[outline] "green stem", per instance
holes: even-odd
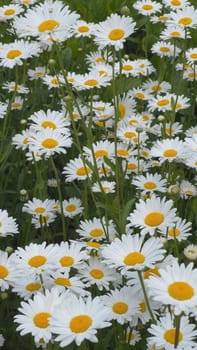
[[[60,180],[58,174],[58,172],[53,159],[54,158],[50,157],[51,165],[53,169],[54,173],[57,183],[57,187],[59,200],[61,213],[62,228],[64,240],[66,240],[67,236],[65,221],[65,219],[63,207],[63,203],[61,190],[60,185]]]
[[[156,321],[151,308],[147,294],[146,289],[144,283],[144,282],[141,271],[138,271],[138,275],[139,279],[142,289],[146,305],[151,318],[153,323],[156,323]]]
[[[176,328],[175,335],[174,348],[176,349],[178,345],[179,341],[180,326],[181,322],[181,313],[179,316],[178,314],[175,318],[175,326]]]

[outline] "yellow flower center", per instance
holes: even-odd
[[[180,37],[181,35],[181,33],[177,31],[174,31],[170,33],[171,37]]]
[[[13,104],[12,102],[12,106],[11,104],[12,108],[15,108],[16,109],[21,107],[21,103],[15,102]]]
[[[161,46],[159,50],[160,50],[160,51],[165,53],[170,51],[170,48],[169,47]]]
[[[28,264],[31,266],[36,268],[41,266],[44,265],[47,260],[45,256],[37,255],[38,256],[33,256],[33,257],[29,259]]]
[[[168,20],[168,17],[166,16],[160,16],[157,18],[161,21],[165,21]]]
[[[114,304],[112,308],[115,313],[120,314],[125,314],[128,310],[128,305],[126,303],[122,302],[118,302]]]
[[[154,267],[156,268],[149,269],[144,272],[144,279],[148,279],[149,277],[153,275],[158,276],[160,276],[159,269],[158,267]]]
[[[188,75],[188,77],[193,78],[195,78],[196,74],[194,72],[190,72]]]
[[[179,153],[175,150],[173,149],[167,149],[169,150],[164,151],[163,156],[166,157],[177,157],[175,156]]]
[[[65,209],[66,211],[71,212],[75,211],[77,207],[75,206],[77,205],[71,204],[70,204],[66,206]]]
[[[192,53],[190,56],[190,58],[195,59],[197,59],[197,53]]]
[[[133,70],[134,68],[132,65],[126,64],[122,66],[122,70],[129,71]]]
[[[194,290],[192,286],[189,283],[181,281],[171,283],[168,287],[168,292],[171,297],[177,300],[181,300],[180,301],[191,299],[194,295]]]
[[[42,214],[47,210],[43,207],[37,207],[37,209],[36,207],[34,211],[38,214]]]
[[[186,26],[190,25],[192,22],[192,18],[188,17],[184,17],[180,19],[179,18],[178,24]]]
[[[108,156],[108,151],[104,150],[96,150],[98,151],[94,151],[96,152],[94,153],[96,158],[101,157]]]
[[[8,59],[15,59],[17,57],[21,56],[22,52],[21,51],[16,49],[17,50],[12,50],[8,51],[6,56],[7,56]]]
[[[119,104],[118,106],[119,114],[120,112],[120,117],[123,118],[124,117],[126,113],[126,109],[124,105],[123,104]]]
[[[54,123],[51,121],[44,121],[41,125],[43,128],[47,128],[48,127],[52,129],[56,129],[56,127],[55,123]]]
[[[96,229],[92,229],[89,233],[90,236],[95,237],[99,237],[103,235],[103,230],[100,228],[94,228]]]
[[[75,316],[70,322],[70,328],[73,333],[82,333],[87,331],[91,326],[93,322],[92,318],[90,316],[81,314],[83,315],[81,315]]]
[[[124,259],[124,264],[126,265],[133,266],[137,264],[141,264],[144,263],[145,259],[145,257],[142,253],[138,252],[131,252],[133,253],[129,253]]]
[[[52,138],[48,138],[46,139],[41,143],[44,148],[51,149],[56,148],[58,145],[59,144],[58,141]]]
[[[15,14],[17,12],[13,9],[8,9],[4,11],[4,15],[6,16],[10,16]]]
[[[5,266],[1,265],[0,266],[0,279],[4,279],[8,274],[8,270]]]
[[[174,6],[178,6],[181,5],[181,1],[179,0],[171,0],[171,4]]]
[[[154,7],[150,4],[144,4],[142,7],[143,10],[148,11],[152,10],[153,8]]]
[[[165,106],[169,104],[169,100],[167,99],[164,99],[157,101],[157,105],[160,106]]]
[[[145,302],[141,302],[138,307],[139,307],[139,311],[142,313],[146,312],[146,306]]]
[[[51,79],[51,84],[56,85],[60,84],[59,83],[59,79],[55,78]]]
[[[35,75],[38,77],[40,77],[44,75],[45,74],[41,71],[37,71],[36,73],[35,71]]]
[[[130,170],[136,170],[137,169],[137,165],[134,163],[130,163],[127,165],[127,169]]]
[[[147,189],[151,189],[149,190],[154,189],[157,187],[155,183],[150,181],[146,181],[148,182],[144,183],[144,187]]]
[[[117,155],[125,157],[124,156],[126,157],[129,156],[129,152],[128,151],[123,149],[119,149],[118,151],[117,149]]]
[[[102,57],[98,57],[94,60],[98,63],[102,63],[105,62],[104,58]]]
[[[158,212],[153,212],[147,215],[146,216],[144,220],[145,224],[152,227],[156,227],[162,224],[164,220],[164,215],[162,213]]]
[[[102,270],[98,269],[92,269],[90,272],[90,274],[93,278],[98,279],[102,279],[104,276],[104,274]]]
[[[69,267],[73,265],[74,263],[74,258],[70,256],[63,256],[59,261],[63,268],[64,267]]]
[[[81,167],[78,169],[77,170],[76,174],[79,176],[83,176],[88,175],[91,171],[92,170],[88,167]]]
[[[93,248],[97,248],[97,249],[101,247],[101,244],[96,242],[94,242],[90,241],[86,243],[87,245],[88,246]]]
[[[180,231],[180,230],[176,228],[172,228],[168,230],[168,235],[171,237],[175,237],[179,236],[181,232]]]
[[[41,288],[41,284],[39,283],[33,282],[31,283],[30,283],[25,286],[26,290],[31,292],[39,290]]]
[[[60,23],[58,21],[51,19],[44,21],[43,22],[39,24],[38,29],[38,31],[42,33],[43,32],[49,31],[53,31],[55,29],[59,27]]]
[[[81,33],[84,33],[89,32],[89,27],[84,25],[78,27],[78,31]]]
[[[49,319],[52,315],[50,313],[46,312],[42,312],[37,314],[36,314],[33,319],[33,321],[36,326],[36,327],[43,328],[47,328],[49,325]]]
[[[85,81],[84,84],[84,85],[89,86],[97,86],[99,84],[98,80],[94,79],[89,79]]]
[[[138,92],[135,94],[136,98],[143,99],[145,98],[145,96],[142,92]]]
[[[68,278],[60,277],[58,278],[56,278],[54,282],[58,285],[65,286],[66,287],[70,287],[71,285],[71,283]]]
[[[142,151],[141,154],[143,157],[148,157],[149,155],[150,154],[146,151]]]
[[[115,41],[117,41],[123,38],[125,34],[125,31],[121,29],[120,29],[116,28],[118,29],[113,29],[109,34],[108,36],[110,40]]]
[[[136,135],[136,133],[134,132],[128,131],[124,133],[124,135],[125,137],[130,139],[131,138],[135,137]]]
[[[165,331],[164,335],[163,335],[165,340],[169,343],[174,345],[175,343],[175,341],[176,329],[174,328],[170,329],[169,329]],[[183,339],[183,335],[181,331],[179,331],[178,338],[178,343]]]

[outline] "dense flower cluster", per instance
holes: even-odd
[[[191,0],[133,1],[129,6],[103,5],[103,16],[98,20],[96,14],[91,12],[91,1],[87,6],[91,14],[81,3],[80,12],[64,0],[14,0],[0,6],[0,20],[2,27],[0,38],[0,73],[2,77],[0,108],[0,169],[1,173],[0,220],[0,298],[12,300],[10,314],[5,307],[6,322],[1,324],[0,345],[10,349],[10,339],[5,324],[14,325],[12,342],[22,336],[31,337],[33,348],[66,347],[71,344],[81,347],[85,344],[98,342],[103,350],[119,349],[118,342],[126,349],[173,350],[195,350],[197,346],[197,237],[197,219],[196,210],[197,180],[196,73],[197,51],[196,44],[197,10]]]

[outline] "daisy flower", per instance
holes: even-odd
[[[38,216],[39,217],[43,215],[47,215],[51,213],[55,213],[55,210],[56,204],[55,200],[48,199],[42,200],[38,199],[34,197],[31,201],[30,199],[27,203],[25,203],[22,209],[23,212],[25,212],[34,216]]]
[[[186,180],[182,180],[180,184],[180,194],[181,198],[183,198],[187,199],[193,197],[193,196],[197,196],[197,187],[190,182],[191,181]]]
[[[190,244],[186,247],[185,247],[183,252],[185,256],[188,260],[192,260],[192,261],[197,259],[197,245],[191,244]]]
[[[57,256],[55,264],[56,264],[58,269],[62,271],[64,271],[68,269],[73,268],[77,269],[83,267],[83,265],[88,258],[89,260],[89,257],[86,251],[82,249],[82,247],[78,242],[74,241],[68,242],[63,242],[63,240],[57,248]]]
[[[121,98],[119,95],[117,107],[119,114],[120,120],[123,120],[128,117],[132,117],[130,116],[135,113],[136,103],[136,102],[130,95],[126,94],[124,94]]]
[[[19,272],[15,270],[11,275],[10,282],[11,288],[12,286],[12,291],[25,300],[27,300],[39,292],[43,293],[43,286],[40,279],[40,276],[36,276],[29,273],[29,272],[24,274],[23,277],[20,273],[20,269]]]
[[[12,144],[15,145],[16,149],[19,149],[26,150],[28,147],[29,140],[32,134],[31,133],[29,129],[24,129],[26,130],[22,130],[21,134],[15,134],[12,139]]]
[[[145,58],[141,59],[137,59],[136,62],[138,66],[137,71],[137,75],[141,76],[139,75],[147,76],[156,71],[154,67],[151,62],[147,59],[143,59]]]
[[[146,89],[148,93],[155,93],[153,94],[160,93],[167,93],[171,88],[171,84],[165,81],[158,82],[160,81],[156,80],[148,79],[150,80],[148,80],[142,84],[142,87],[145,91]]]
[[[167,183],[166,179],[162,179],[161,175],[157,173],[151,174],[152,173],[148,173],[145,175],[140,175],[132,180],[132,184],[136,186],[139,189],[143,191],[142,193],[144,194],[148,192],[152,193],[156,191],[161,192],[166,192],[166,187]]]
[[[138,310],[139,297],[138,294],[132,287],[124,286],[123,288],[119,289],[112,290],[111,292],[101,297],[101,299],[108,311],[108,320],[115,320],[120,324],[122,325],[128,322],[131,322],[134,316]]]
[[[152,147],[151,149],[151,153],[152,157],[157,157],[159,158],[161,162],[163,162],[167,160],[170,162],[174,161],[181,161],[183,157],[184,159],[185,153],[184,142],[177,137],[173,139],[168,139],[168,138],[161,141],[157,141]]]
[[[114,155],[115,148],[114,143],[107,140],[103,141],[97,141],[97,142],[92,144],[93,152],[94,152],[94,156],[98,164],[104,161],[104,158],[112,158]],[[93,157],[91,149],[87,148],[89,147],[84,146],[83,148],[83,152],[86,158],[87,157],[90,161],[91,162],[93,162]]]
[[[136,204],[136,208],[128,217],[129,222],[128,227],[139,227],[142,235],[148,234],[153,235],[156,229],[163,232],[168,227],[173,224],[175,220],[176,210],[173,206],[173,200],[166,200],[165,198],[161,199],[153,194],[152,196],[145,201],[141,200]]]
[[[29,69],[27,70],[27,74],[30,80],[37,80],[43,77],[46,73],[46,68],[44,67],[39,66],[34,69]]]
[[[53,2],[50,0],[45,0],[44,3],[38,4],[32,8],[28,8],[24,16],[20,16],[14,19],[13,25],[18,36],[21,37],[37,37],[43,40],[50,34],[51,35],[56,32],[63,32],[64,34],[63,40],[64,40],[71,36],[70,27],[80,17],[76,12],[71,12],[68,6],[64,6],[62,2],[57,0]]]
[[[100,184],[96,182],[97,183],[94,183],[92,187],[92,191],[97,193],[98,192],[104,193],[106,194],[111,193],[115,193],[115,189],[116,183],[113,181],[108,181],[104,180],[100,182]]]
[[[126,331],[126,336],[125,334],[126,342],[131,346],[136,345],[136,343],[137,343],[141,340],[141,336],[139,331],[131,327],[131,328],[128,327]]]
[[[155,1],[149,0],[139,0],[135,2],[133,6],[140,14],[145,16],[149,16],[158,12],[161,10],[162,6],[161,4]]]
[[[99,50],[92,52],[88,54],[87,54],[85,59],[87,63],[91,66],[93,66],[98,63],[102,63],[111,62],[112,58],[110,53],[104,50]]]
[[[78,274],[76,275],[85,283],[86,287],[95,286],[97,286],[98,290],[102,291],[103,290],[107,290],[111,289],[111,285],[116,282],[117,285],[117,280],[119,279],[119,275],[103,263],[102,260],[96,257],[90,257],[90,258],[86,264],[81,268],[80,269]]]
[[[72,82],[72,86],[78,90],[80,91],[83,90],[89,90],[95,88],[99,88],[107,86],[110,84],[110,77],[104,75],[100,75],[97,71],[93,70],[88,73],[83,74],[79,74],[75,76],[75,80]]]
[[[109,79],[110,81],[112,78],[112,67],[109,63],[105,63],[105,62],[103,63],[97,63],[92,67],[90,68],[89,73],[96,74],[100,74],[98,75],[103,76]]]
[[[0,119],[3,119],[5,116],[7,111],[8,105],[8,103],[0,102]]]
[[[149,93],[145,91],[142,87],[137,87],[139,88],[134,88],[131,90],[129,92],[130,95],[138,100],[142,100],[145,101],[149,99],[150,98],[150,94],[147,94]]]
[[[75,230],[79,235],[81,237],[86,239],[99,241],[102,240],[110,239],[110,242],[115,236],[116,232],[115,227],[111,219],[107,223],[106,222],[105,218],[98,218],[94,217],[93,219],[89,220],[80,221],[79,228]]]
[[[135,23],[132,19],[132,18],[124,16],[121,16],[117,14],[110,14],[112,15],[108,16],[106,20],[95,25],[94,32],[94,36],[95,36],[94,40],[99,47],[103,48],[107,46],[113,46],[115,50],[123,49],[123,45],[127,37],[133,34],[135,29]]]
[[[175,320],[168,312],[165,316],[161,317],[157,324],[153,324],[148,328],[148,332],[152,335],[148,339],[148,344],[156,346],[156,349],[174,350],[176,348],[177,350],[188,349],[195,349],[196,345],[196,340],[197,332],[194,328],[196,327],[193,324],[189,323],[189,318],[185,316],[181,316],[180,327],[178,334],[178,339],[177,344],[175,347],[176,341],[176,329],[174,325]]]
[[[61,75],[57,75],[59,76],[55,75],[46,74],[42,76],[41,75],[42,81],[43,83],[48,86],[49,89],[55,88],[59,88],[60,86],[65,85],[65,80],[63,76]]]
[[[57,289],[54,288],[50,291],[46,290],[45,294],[38,293],[31,299],[26,302],[22,302],[20,307],[18,309],[19,314],[14,317],[14,322],[18,324],[17,329],[22,336],[27,334],[31,334],[34,338],[35,342],[39,342],[42,339],[46,344],[50,341],[52,337],[52,332],[50,324],[50,320],[53,314],[55,314],[55,306],[63,302],[63,296],[61,296]]]
[[[2,84],[2,89],[7,90],[9,92],[15,92],[15,91],[19,94],[27,94],[29,91],[29,89],[23,85],[19,84],[16,84],[16,82],[12,81],[13,82],[9,82]]]
[[[107,245],[101,249],[101,252],[105,263],[111,267],[118,268],[120,269],[122,274],[127,274],[127,271],[133,269],[138,271],[142,270],[146,267],[153,267],[156,261],[159,261],[163,259],[165,250],[162,248],[162,244],[158,238],[152,237],[144,241],[144,237],[141,237],[137,234],[131,235],[127,235],[123,234],[121,239],[115,238],[112,243]]]
[[[84,163],[80,157],[73,159],[71,159],[63,169],[63,172],[61,172],[65,175],[66,179],[66,182],[71,182],[75,180],[85,180],[89,177],[91,176],[92,172],[92,168],[91,168],[86,164]]]
[[[94,25],[93,23],[89,23],[83,20],[78,20],[71,26],[70,30],[73,35],[77,37],[91,37],[93,35]]]
[[[1,333],[0,335],[0,346],[2,347],[4,345],[5,341],[5,339],[3,335]]]
[[[60,131],[62,134],[67,133],[68,133],[68,131],[67,127],[69,124],[65,118],[65,117],[64,113],[58,111],[54,111],[49,109],[47,111],[41,110],[35,113],[28,118],[31,122],[31,129],[35,132],[40,131],[47,128]]]
[[[12,264],[10,264],[8,254],[7,252],[0,250],[0,289],[2,292],[8,289],[9,289],[10,283],[10,275],[12,268],[13,270]]]
[[[22,109],[24,100],[19,96],[16,96],[12,102],[11,103],[11,110],[20,110]]]
[[[44,276],[44,282],[45,288],[50,289],[55,286],[57,290],[61,293],[61,292],[65,292],[67,290],[79,296],[85,296],[89,295],[89,292],[85,290],[85,284],[76,276],[72,276],[69,271],[70,270],[59,271],[61,270],[57,270],[53,272],[50,272],[50,276],[48,273],[48,276]]]
[[[21,275],[27,274],[31,274],[37,276],[47,270],[48,272],[55,269],[54,263],[56,260],[57,249],[56,249],[55,245],[51,244],[47,245],[46,242],[42,242],[41,244],[31,243],[23,248],[19,246],[15,251],[10,257],[10,260],[13,265]]]
[[[123,74],[127,76],[137,76],[137,72],[138,66],[137,60],[135,60],[123,59],[121,63],[121,74]],[[116,68],[117,74],[119,71],[119,63],[118,65],[117,63]]]
[[[153,45],[151,49],[151,51],[152,53],[157,55],[162,58],[165,57],[171,57],[175,56],[175,57],[179,55],[181,51],[178,47],[176,47],[172,44],[169,43],[165,41],[159,41]]]
[[[188,6],[189,4],[188,0],[162,0],[162,2],[164,5],[165,6],[172,9],[173,10],[181,9],[185,6]]]
[[[12,19],[17,15],[23,11],[23,9],[20,5],[16,4],[11,4],[9,5],[5,5],[0,7],[0,21],[4,21]]]
[[[59,130],[53,129],[49,127],[48,127],[33,134],[29,141],[29,150],[35,152],[37,152],[47,158],[55,154],[56,153],[61,154],[61,153],[65,154],[67,152],[65,148],[71,147],[72,141],[69,130],[67,128],[64,132],[64,134]]]
[[[12,216],[8,216],[8,214],[7,210],[4,210],[0,209],[0,237],[6,237],[15,234],[19,233],[18,226],[17,222],[16,224],[16,218],[15,220]]]
[[[85,339],[86,339],[93,343],[98,342],[96,335],[97,329],[101,329],[109,326],[111,324],[107,322],[108,316],[108,312],[98,296],[93,299],[90,297],[83,299],[81,297],[77,298],[75,295],[71,295],[68,300],[66,300],[57,307],[52,318],[50,320],[51,329],[53,333],[57,335],[54,341],[60,342],[60,346],[64,347],[70,344],[74,341],[78,347]]]
[[[79,214],[83,212],[84,208],[80,205],[82,204],[80,199],[76,198],[77,197],[73,197],[66,200],[65,200],[62,202],[64,215],[66,217],[72,218]]]
[[[186,6],[182,7],[176,11],[173,11],[169,13],[169,24],[176,24],[182,26],[184,27],[182,28],[195,28],[197,25],[197,10],[192,6]]]
[[[177,39],[185,39],[185,32],[184,28],[178,25],[175,25],[171,24],[173,25],[169,25],[161,32],[160,37],[160,39],[166,41],[164,40]],[[187,39],[189,35],[190,34],[187,34]]]
[[[182,263],[180,266],[176,260],[173,265],[168,265],[164,268],[159,270],[160,276],[151,276],[147,279],[146,283],[148,287],[150,295],[152,295],[153,299],[160,302],[165,305],[171,305],[174,309],[175,314],[179,314],[183,312],[187,313],[193,307],[197,304],[197,269],[193,269],[193,262],[186,266]]]
[[[154,24],[157,23],[166,23],[169,19],[169,13],[165,13],[161,15],[155,15],[150,17],[150,22]]]
[[[15,65],[21,65],[23,64],[23,60],[27,59],[33,56],[37,56],[40,52],[40,48],[38,43],[21,40],[16,40],[12,42],[7,44],[3,44],[0,51],[0,66],[7,67],[12,69]]]
[[[186,57],[187,61],[191,64],[193,64],[197,63],[197,47],[195,48],[191,48],[186,51]]]
[[[168,228],[167,234],[167,238],[168,240],[177,238],[176,239],[179,241],[182,241],[188,239],[188,237],[192,235],[191,231],[192,229],[192,224],[191,222],[187,222],[186,220],[179,217],[176,217],[176,219],[173,226]],[[166,233],[165,231],[165,235],[166,237]]]

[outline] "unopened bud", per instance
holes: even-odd
[[[1,300],[6,300],[8,297],[8,293],[6,292],[1,292],[0,295]]]
[[[165,120],[165,116],[161,115],[160,115],[157,117],[159,122],[164,122]]]
[[[48,65],[54,66],[56,64],[56,60],[52,59],[49,59],[48,61]]]
[[[20,200],[24,202],[28,200],[28,193],[25,189],[21,189],[23,190],[20,190]]]
[[[168,187],[170,188],[167,189],[167,191],[169,194],[174,194],[175,195],[179,193],[180,191],[180,187],[176,185],[172,185]]]
[[[130,15],[130,8],[129,10],[128,6],[124,6],[120,9],[120,13],[123,15],[128,16]]]
[[[8,254],[10,254],[14,251],[13,247],[9,246],[7,246],[5,250]]]

